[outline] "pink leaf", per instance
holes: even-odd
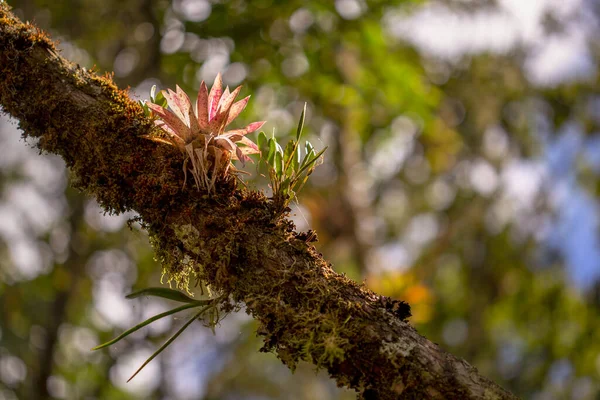
[[[231,93],[230,93],[226,98],[224,93],[220,106],[222,115],[217,116],[217,118],[222,117],[223,114],[229,113],[235,99],[239,93],[241,89],[241,86],[239,86]],[[224,124],[227,125],[229,118],[225,118],[227,119],[224,119]]]
[[[160,128],[167,133],[171,135],[176,135],[176,134],[163,120],[159,119],[158,119],[154,121],[154,123],[155,125]]]
[[[199,130],[198,121],[194,113],[191,101],[188,95],[177,85],[176,88],[176,92],[177,98],[179,102],[180,108],[185,117],[184,122],[186,122],[191,129],[191,134],[196,136]],[[193,137],[186,139],[187,142],[193,140]]]
[[[210,129],[212,133],[220,134],[224,129],[227,124],[230,109],[236,96],[239,94],[241,87],[237,87],[231,94],[227,94],[227,90],[224,92],[217,110],[216,114],[211,121],[210,125]]]
[[[260,153],[258,146],[252,141],[246,137],[242,137],[242,138],[239,142],[245,145],[244,149],[250,149],[244,154],[256,154]]]
[[[223,149],[233,152],[237,146],[228,138],[221,136],[217,136],[215,139],[216,144]]]
[[[249,100],[250,96],[248,96],[243,99],[233,104],[230,110],[229,116],[226,125],[227,125],[233,121],[245,108]]]
[[[236,142],[240,141],[245,136],[242,136],[246,133],[242,130],[231,130],[233,131],[228,131],[220,135],[229,138],[231,141]]]
[[[216,114],[219,102],[222,96],[223,91],[222,90],[222,78],[220,73],[218,73],[209,94],[208,99],[208,120],[211,121]]]
[[[148,107],[163,120],[166,124],[173,132],[167,132],[177,136],[183,139],[189,137],[190,137],[190,130],[188,126],[187,126],[172,112],[163,108],[162,106],[149,102],[147,102]]]
[[[165,90],[167,91],[163,91],[164,96],[168,104],[171,111],[184,123],[189,126],[189,124],[185,117],[178,98],[175,92],[170,89]]]
[[[229,87],[227,86],[223,92],[219,101],[218,107],[224,108],[221,106],[224,100],[228,97],[229,97],[230,93]]]
[[[231,130],[223,133],[222,136],[232,137],[243,136],[247,134],[248,132],[245,130],[247,129],[234,129],[236,130]],[[240,141],[238,140],[240,139],[236,140],[234,141]]]
[[[250,124],[244,128],[248,134],[255,131],[259,129],[264,125],[266,121],[260,121],[258,122],[254,122]]]
[[[198,122],[200,130],[204,132],[208,129],[209,122],[208,103],[208,92],[207,87],[204,81],[202,81],[200,87],[198,95],[197,104],[197,110]]]

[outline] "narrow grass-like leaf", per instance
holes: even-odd
[[[202,305],[197,303],[193,303],[191,304],[186,304],[181,306],[157,315],[148,319],[128,330],[122,333],[122,334],[106,343],[102,344],[91,349],[92,350],[98,350],[109,346],[116,343],[124,338],[140,329],[149,324],[157,320],[184,310]]]
[[[315,163],[323,154],[327,149],[327,147],[325,147],[325,148],[315,155],[313,150],[306,156],[302,166],[298,172],[298,176],[299,175],[307,170],[316,166]]]
[[[295,151],[293,155],[292,156],[292,168],[294,171],[298,171],[301,160],[301,149],[297,142],[296,141]]]
[[[276,175],[280,181],[283,173],[283,157],[282,152],[276,151],[275,153],[274,160],[274,164]]]
[[[303,167],[307,162],[312,151],[314,154],[314,148],[310,142],[306,140],[305,145],[305,153],[306,153],[304,158],[302,161],[301,166]]]
[[[268,145],[269,149],[268,151],[267,160],[268,164],[274,167],[274,162],[276,151],[276,141],[274,137],[268,139]]]
[[[208,309],[213,305],[209,305],[204,307],[198,312],[189,320],[172,336],[155,352],[147,359],[133,375],[129,378],[127,382],[131,381],[140,371],[158,355],[176,339],[192,322],[198,318]]]
[[[306,110],[307,108],[307,103],[304,103],[303,111],[302,111],[299,122],[296,135],[296,141],[298,142],[302,133],[303,127],[304,127]]]
[[[286,174],[290,174],[289,173],[288,171],[290,166],[292,166],[296,147],[296,143],[294,140],[290,140],[287,144],[285,148],[283,160],[284,160],[285,170]]]
[[[137,298],[143,296],[151,296],[160,297],[180,302],[187,303],[195,303],[200,304],[205,303],[211,301],[209,300],[203,301],[194,299],[190,297],[179,291],[167,288],[161,287],[153,287],[149,288],[145,288],[127,295],[126,298],[131,299]]]
[[[326,151],[328,147],[325,147],[319,152],[315,155],[314,156],[314,157],[308,162],[313,163],[319,159],[324,153]],[[313,152],[314,154],[314,151]]]

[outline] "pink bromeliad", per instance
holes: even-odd
[[[221,74],[219,72],[209,93],[205,81],[201,81],[196,107],[193,107],[189,97],[178,85],[175,92],[169,89],[162,92],[169,106],[169,110],[151,102],[145,103],[158,118],[154,123],[166,133],[166,138],[154,136],[148,138],[152,140],[175,146],[187,155],[183,170],[187,174],[187,162],[191,160],[191,172],[198,188],[206,189],[209,193],[214,190],[215,183],[218,179],[226,177],[228,173],[236,174],[240,172],[232,164],[232,160],[239,160],[243,163],[249,160],[248,154],[259,153],[257,145],[245,136],[261,128],[266,121],[254,122],[244,128],[225,131],[226,127],[243,111],[247,104],[250,96],[236,102],[234,101],[241,89],[241,85],[231,92],[228,87],[223,90]]]

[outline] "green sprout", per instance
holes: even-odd
[[[156,94],[157,85],[153,85],[150,92],[150,102],[158,105],[164,108],[167,108],[168,104],[166,99],[161,90]],[[144,111],[145,116],[150,117],[151,115],[151,111],[147,104],[146,100],[137,100]]]
[[[316,167],[322,163],[322,156],[327,147],[317,153],[314,147],[309,141],[305,141],[303,152],[300,144],[300,140],[304,126],[306,111],[306,102],[300,117],[295,138],[289,141],[284,149],[277,141],[274,135],[269,139],[263,131],[259,133],[257,142],[263,156],[262,157],[268,169],[271,186],[273,193],[273,199],[278,209],[283,210],[288,206],[290,201],[294,199],[305,184]]]

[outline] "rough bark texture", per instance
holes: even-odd
[[[259,323],[258,334],[264,338],[264,351],[273,351],[292,369],[301,359],[326,369],[338,384],[356,389],[362,399],[511,399],[515,397],[479,374],[475,368],[447,353],[417,333],[405,320],[410,314],[408,305],[379,295],[335,272],[310,243],[312,235],[295,233],[292,224],[260,193],[236,189],[234,181],[222,182],[218,194],[210,197],[195,190],[189,183],[183,188],[182,155],[172,148],[141,138],[151,132],[152,125],[137,104],[133,102],[106,77],[99,77],[61,58],[48,38],[33,26],[21,23],[0,2],[0,106],[19,121],[25,137],[37,138],[41,150],[61,155],[73,173],[74,185],[97,199],[108,210],[119,212],[131,209],[140,214],[166,271],[180,284],[199,279],[228,296],[232,304],[244,304],[247,310]]]

